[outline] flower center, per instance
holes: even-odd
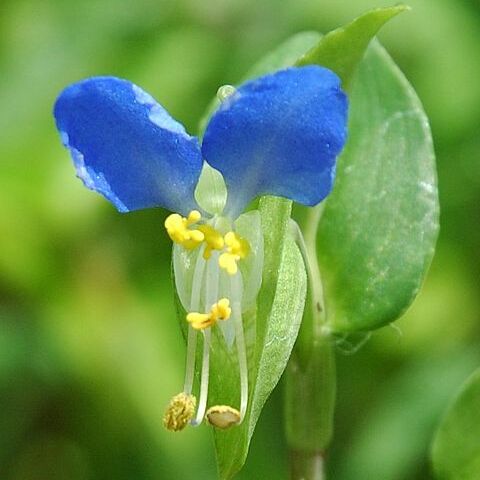
[[[205,245],[203,256],[205,260],[210,260],[213,250],[223,251],[218,260],[219,266],[231,275],[235,275],[238,270],[237,262],[249,255],[250,247],[248,241],[233,231],[229,231],[223,236],[219,231],[209,224],[201,224],[194,228],[189,228],[201,220],[201,213],[193,209],[187,217],[182,217],[177,213],[169,215],[165,221],[165,227],[169,236],[173,242],[180,245],[188,250],[192,250],[204,244]]]

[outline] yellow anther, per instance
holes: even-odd
[[[193,224],[198,222],[201,218],[201,216],[200,212],[196,210],[192,210],[188,215],[187,219],[187,225],[189,226]]]
[[[237,262],[247,256],[250,251],[250,246],[246,239],[231,231],[224,236],[224,241],[226,248],[226,252],[222,253],[219,258],[219,266],[228,272],[228,274],[233,275],[237,273],[238,269]]]
[[[194,210],[189,213],[188,218],[182,217],[178,214],[170,214],[165,221],[165,228],[172,241],[181,245],[185,248],[190,250],[199,246],[204,241],[205,235],[198,229],[189,229],[188,227],[197,222],[202,218],[200,212]]]
[[[231,312],[230,303],[227,298],[222,298],[217,303],[212,306],[211,311],[211,316],[217,320],[226,320],[230,318]]]
[[[205,247],[203,255],[204,259],[207,260],[210,258],[213,250],[222,250],[224,246],[224,240],[222,236],[219,232],[209,225],[201,225],[197,228],[204,234]]]
[[[191,324],[194,329],[199,330],[204,329],[208,327],[214,325],[210,314],[206,314],[195,312],[191,312],[186,317],[187,321]]]
[[[225,405],[218,405],[212,407],[208,409],[206,413],[206,417],[209,423],[213,426],[222,429],[227,429],[239,423],[241,419],[240,412],[232,407]]]
[[[168,406],[164,415],[163,421],[165,428],[171,431],[179,431],[184,429],[185,427],[193,417],[195,412],[196,402],[196,397],[182,392],[172,398]]]
[[[248,241],[237,234],[231,231],[225,235],[224,240],[227,247],[227,252],[237,255],[242,259],[246,257],[250,251],[250,247]]]
[[[226,270],[228,274],[232,275],[236,274],[238,269],[237,264],[236,262],[240,259],[239,257],[229,253],[225,252],[220,255],[219,260],[219,265],[222,269]]]
[[[231,312],[230,303],[228,299],[222,297],[217,303],[213,304],[211,308],[210,313],[202,313],[192,312],[187,315],[186,319],[191,325],[194,329],[201,330],[211,326],[215,325],[217,321],[222,320],[226,320],[230,318]]]

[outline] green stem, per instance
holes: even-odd
[[[285,408],[287,441],[292,454],[292,459],[296,461],[292,471],[312,471],[312,476],[292,477],[293,480],[297,480],[301,478],[305,480],[314,480],[319,477],[313,473],[319,464],[318,457],[323,457],[332,437],[336,386],[335,363],[333,349],[330,341],[317,342],[312,348],[309,361],[306,368],[302,368],[297,355],[292,356],[287,369],[286,380],[286,403]],[[298,465],[300,461],[304,462],[303,468]]]
[[[322,452],[314,452],[305,454],[305,452],[292,450],[290,453],[291,475],[292,480],[325,480],[324,469],[324,460]]]
[[[295,348],[287,368],[286,377],[286,394],[285,413],[287,441],[291,452],[291,480],[323,480],[324,453],[332,438],[336,387],[335,359],[333,343],[325,324],[326,320],[322,285],[316,250],[316,234],[322,211],[321,206],[316,208],[297,212],[297,218],[303,232],[303,237],[297,226],[297,243],[304,257],[309,283],[303,322]]]

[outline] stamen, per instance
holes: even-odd
[[[220,87],[217,92],[217,98],[222,102],[223,102],[229,97],[237,92],[236,88],[234,86],[230,85],[227,84]]]
[[[241,311],[242,285],[240,275],[234,275],[231,279],[232,308],[235,325],[237,350],[240,378],[240,411],[228,405],[217,405],[207,409],[206,416],[208,423],[216,428],[227,429],[233,426],[241,424],[245,416],[248,402],[248,369]]]
[[[197,340],[197,331],[190,326],[188,330],[187,350],[186,367],[185,373],[184,392],[188,394],[191,394],[193,387],[195,367],[195,363]],[[205,269],[205,261],[202,255],[199,254],[195,266],[192,283],[192,288],[190,304],[190,310],[196,310],[200,307],[200,303],[201,287]]]
[[[213,322],[210,317],[210,314],[205,314],[194,312],[190,312],[186,317],[187,322],[189,322],[192,327],[197,330],[201,330],[206,328],[212,326]]]
[[[165,428],[171,431],[182,431],[192,418],[195,412],[196,398],[192,395],[182,392],[172,398],[166,410],[163,420]]]
[[[235,333],[239,368],[240,384],[241,397],[240,402],[240,418],[237,424],[240,424],[243,420],[246,412],[248,401],[248,369],[245,340],[244,336],[241,305],[242,293],[242,283],[240,275],[236,275],[231,278],[231,286],[232,304],[233,318],[235,326]]]
[[[204,234],[198,229],[189,229],[190,226],[198,222],[201,218],[201,213],[193,209],[186,218],[175,213],[168,216],[165,221],[165,228],[172,241],[181,245],[186,249],[191,250],[199,246],[204,240]]]
[[[202,366],[199,403],[198,408],[195,419],[191,421],[191,426],[197,426],[201,424],[203,420],[205,413],[207,401],[208,394],[209,376],[209,361],[211,338],[211,332],[209,328],[204,330],[204,342],[203,349]]]
[[[247,240],[241,237],[234,232],[230,231],[224,237],[224,241],[226,248],[226,252],[222,253],[219,258],[219,263],[220,267],[227,271],[228,274],[235,275],[238,270],[237,262],[241,259],[245,258],[250,253],[250,246]]]
[[[204,337],[202,366],[199,403],[195,419],[190,423],[194,426],[197,426],[201,424],[205,415],[208,395],[209,375],[210,346],[211,342],[211,328],[207,328],[203,330]],[[218,271],[218,263],[214,261],[208,264],[207,268],[205,290],[205,309],[209,306],[212,308],[216,298],[218,298],[218,282],[219,278]]]
[[[227,429],[232,426],[239,424],[241,416],[238,410],[226,405],[220,405],[211,407],[207,410],[206,415],[208,422],[213,426],[222,429]]]
[[[214,250],[222,250],[224,246],[224,240],[222,236],[216,229],[209,225],[205,224],[199,226],[198,229],[204,234],[205,248],[203,255],[204,259],[207,260],[211,258],[212,252]]]
[[[230,303],[228,299],[226,298],[222,298],[222,299],[212,306],[211,313],[211,315],[215,317],[218,320],[227,320],[230,318],[231,312]]]
[[[199,211],[195,210],[193,210],[188,214],[187,221],[187,225],[190,226],[195,223],[196,223],[201,219],[201,215]]]
[[[236,275],[238,268],[237,262],[249,255],[250,247],[249,242],[230,230],[223,238],[214,225],[200,225],[195,229],[188,229],[201,219],[200,212],[192,211],[186,218],[176,214],[169,215],[164,224],[172,240],[188,249],[195,248],[204,242],[203,252],[199,252],[193,273],[190,311],[185,318],[189,324],[184,392],[173,399],[165,416],[165,426],[175,431],[182,430],[189,421],[194,426],[200,425],[205,417],[208,397],[210,360],[211,329],[219,320],[227,320],[232,316],[236,342],[240,381],[240,411],[226,405],[213,407],[208,410],[208,421],[219,428],[227,428],[243,421],[248,406],[248,372],[247,357],[242,318],[242,304],[243,288],[241,275]],[[203,332],[203,348],[198,407],[196,415],[190,410],[195,409],[195,397],[191,396],[194,380],[198,329]],[[224,268],[231,277],[229,290],[232,298],[232,307],[228,298],[218,298],[219,288],[219,268]],[[204,286],[205,299],[201,306],[200,300],[204,276],[205,280]],[[189,402],[188,407],[185,399],[194,398],[193,408]],[[213,260],[207,263],[208,258]]]
[[[236,256],[229,253],[222,253],[219,258],[219,265],[222,269],[226,270],[229,275],[234,275],[237,273],[238,269],[237,263],[236,263],[239,259],[240,258]]]
[[[218,320],[228,320],[230,317],[231,311],[229,299],[223,298],[216,303],[212,305],[210,313],[202,313],[192,312],[187,315],[186,319],[191,325],[194,329],[198,330],[202,330],[209,327],[214,326]]]

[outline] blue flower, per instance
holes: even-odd
[[[174,243],[173,262],[176,287],[189,326],[185,383],[183,391],[172,399],[164,419],[165,426],[171,430],[182,430],[187,424],[200,425],[205,417],[214,427],[225,428],[241,423],[247,410],[248,394],[248,366],[243,328],[243,314],[256,308],[256,297],[262,280],[263,260],[263,238],[258,210],[239,215],[255,197],[267,194],[284,197],[308,206],[316,205],[328,195],[333,186],[336,160],[346,141],[347,100],[337,75],[319,65],[287,69],[250,81],[222,96],[222,103],[208,123],[201,145],[148,94],[128,81],[112,77],[94,77],[69,86],[60,95],[53,110],[63,143],[70,150],[78,176],[89,189],[99,192],[123,212],[153,207],[163,207],[174,212],[164,221],[167,232]],[[228,350],[236,340],[240,380],[240,409],[218,404],[207,409],[211,329],[219,325]],[[221,177],[228,194],[219,202],[212,202],[213,193],[203,187],[205,197],[198,205],[195,194],[202,171],[211,179]],[[204,337],[198,408],[193,393],[197,338],[199,330]]]
[[[208,124],[201,147],[197,138],[190,136],[176,120],[146,92],[128,81],[112,77],[94,77],[69,86],[59,96],[54,109],[57,126],[65,146],[70,149],[78,175],[87,187],[100,193],[113,203],[121,213],[151,207],[161,207],[183,214],[198,208],[193,194],[202,169],[203,159],[222,173],[229,191],[225,214],[234,219],[254,197],[266,194],[283,196],[305,205],[315,205],[328,195],[333,185],[336,159],[346,141],[347,100],[337,75],[319,65],[286,69],[245,83],[223,102]]]

